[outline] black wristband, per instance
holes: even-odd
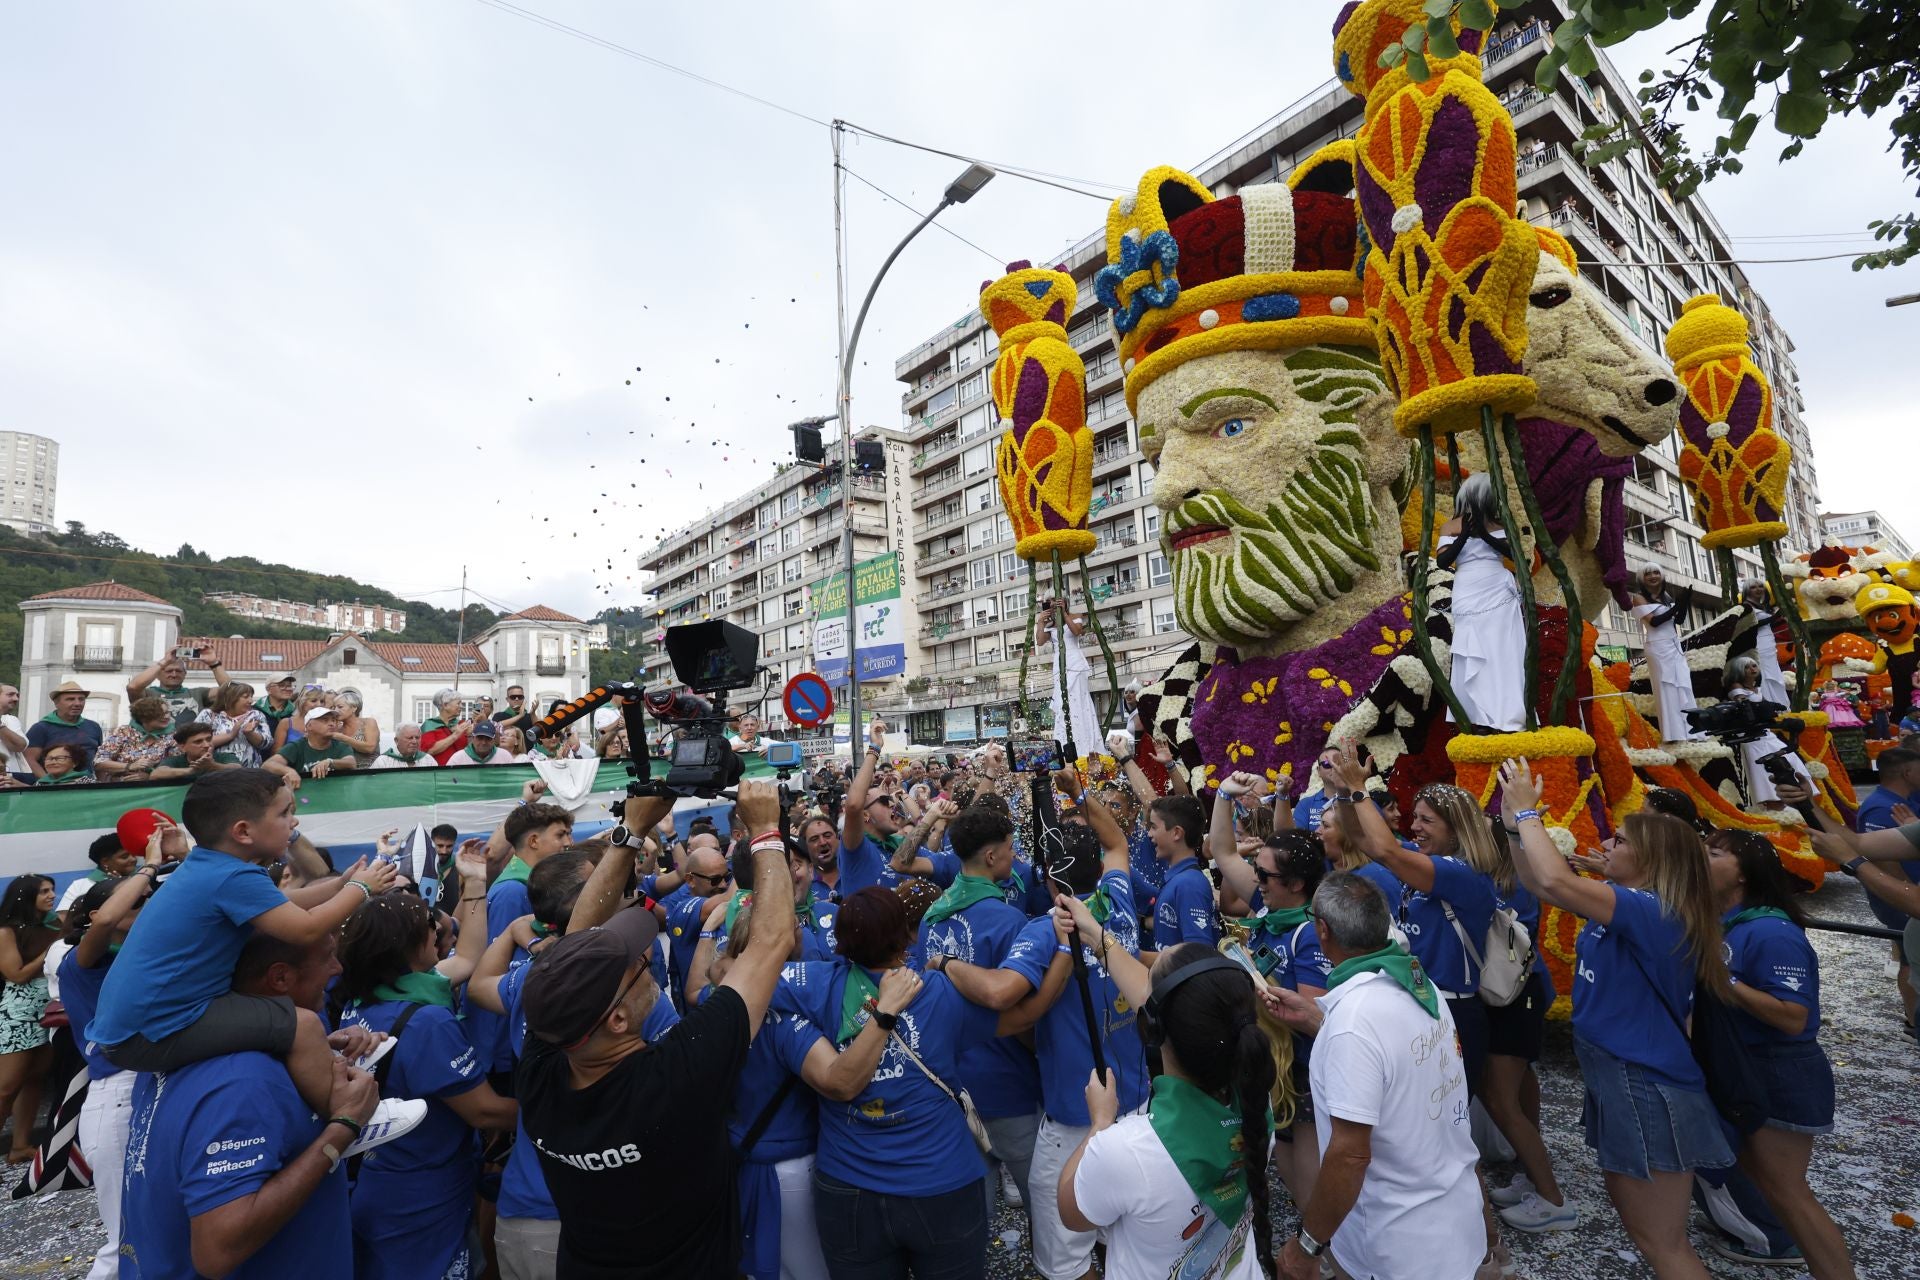
[[[360,1123],[345,1115],[334,1115],[329,1118],[328,1125],[338,1124],[349,1128],[354,1138],[358,1139],[361,1135],[363,1127]]]
[[[880,1027],[883,1032],[890,1034],[894,1031],[898,1021],[897,1015],[876,1009],[871,1014],[872,1021]]]

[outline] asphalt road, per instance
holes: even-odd
[[[1896,1212],[1920,1218],[1920,1047],[1903,1031],[1893,980],[1885,971],[1890,945],[1879,940],[1817,930],[1812,934],[1820,957],[1824,1022],[1820,1038],[1834,1064],[1839,1099],[1836,1133],[1817,1141],[1810,1182],[1847,1238],[1861,1280],[1911,1280],[1920,1274],[1920,1233],[1895,1225]],[[1581,1140],[1579,1124],[1581,1085],[1566,1024],[1551,1024],[1541,1070],[1546,1136],[1562,1185],[1582,1206],[1578,1229],[1537,1237],[1506,1231],[1519,1276],[1540,1280],[1606,1277],[1610,1280],[1650,1280],[1652,1272],[1637,1256],[1607,1202],[1597,1170]],[[21,1202],[0,1198],[0,1277],[83,1277],[101,1235],[92,1192],[73,1192]],[[989,1275],[998,1280],[1035,1276],[1023,1241],[1024,1218],[1003,1208],[989,1252]],[[1815,916],[1872,924],[1855,883],[1836,874],[1810,901]],[[1797,1270],[1752,1267],[1723,1260],[1706,1251],[1704,1229],[1696,1222],[1694,1237],[1710,1272],[1753,1280],[1805,1274]],[[1275,1182],[1276,1233],[1290,1233],[1297,1223],[1291,1202]],[[19,1173],[9,1169],[0,1179],[0,1190],[10,1191]],[[1512,1169],[1492,1165],[1494,1182],[1505,1182]]]

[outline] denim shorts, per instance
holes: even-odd
[[[1767,1092],[1767,1127],[1794,1132],[1819,1135],[1834,1131],[1835,1087],[1830,1061],[1816,1040],[1754,1045],[1747,1046],[1755,1069]]]
[[[1735,1158],[1724,1136],[1719,1115],[1706,1093],[1657,1081],[1639,1067],[1576,1035],[1575,1048],[1585,1084],[1582,1119],[1586,1144],[1594,1150],[1601,1170],[1645,1180],[1654,1172],[1677,1172],[1730,1166]]]

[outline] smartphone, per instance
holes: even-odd
[[[195,660],[199,658],[201,651],[196,647],[176,647],[173,651],[173,656],[180,659]]]
[[[1218,949],[1222,954],[1247,970],[1257,983],[1264,984],[1266,979],[1258,963],[1244,945],[1237,941],[1227,940],[1219,944]]]

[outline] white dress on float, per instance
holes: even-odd
[[[1497,550],[1481,537],[1468,537],[1455,562],[1451,610],[1453,631],[1451,685],[1473,723],[1501,732],[1521,731],[1525,726],[1526,630],[1518,581]],[[1439,541],[1442,548],[1458,540],[1450,534]]]
[[[1779,659],[1778,646],[1773,626],[1774,615],[1755,611],[1760,623],[1756,641],[1755,655],[1761,674],[1758,697],[1763,700],[1792,707]]]
[[[1645,656],[1648,662],[1650,683],[1656,700],[1658,725],[1662,742],[1674,742],[1700,739],[1703,735],[1690,726],[1684,712],[1697,706],[1691,676],[1676,624],[1671,620],[1656,624],[1649,619],[1669,606],[1665,601],[1634,605],[1632,612],[1645,628]]]
[[[1054,663],[1050,692],[1054,740],[1064,747],[1067,741],[1067,729],[1070,724],[1074,750],[1082,757],[1096,755],[1106,750],[1091,694],[1091,666],[1069,626],[1063,622],[1053,626]],[[1061,661],[1066,663],[1066,707],[1061,704]]]

